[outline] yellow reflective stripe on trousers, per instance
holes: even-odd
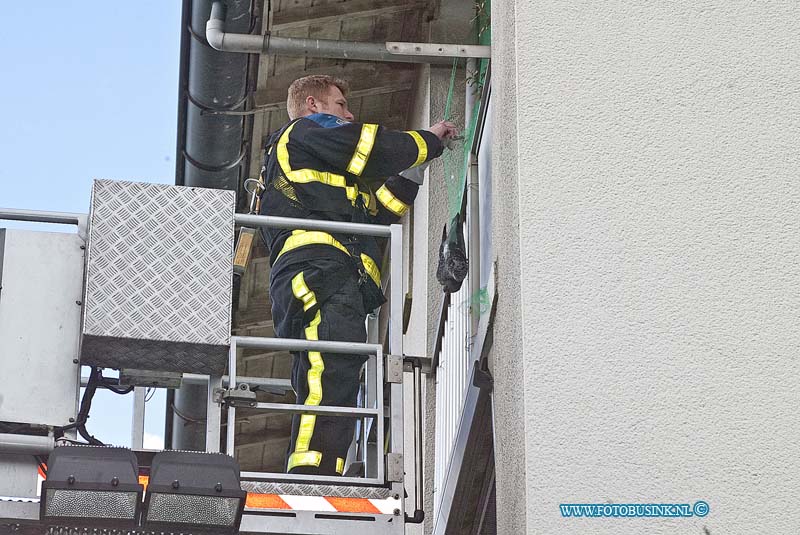
[[[289,461],[287,467],[287,471],[299,466],[310,466],[319,467],[322,459],[322,453],[315,451],[310,451],[306,452],[295,452],[290,455]]]
[[[337,457],[336,462],[336,472],[341,475],[343,474],[344,468],[344,459],[340,457]]]
[[[418,151],[418,155],[416,160],[411,167],[414,167],[419,165],[426,161],[428,154],[427,144],[421,135],[416,131],[407,131],[406,133],[410,135],[416,143]]]
[[[302,414],[300,418],[299,431],[295,443],[295,450],[290,456],[287,471],[297,466],[319,466],[323,455],[319,452],[309,450],[309,445],[314,431],[316,415]],[[309,392],[304,402],[305,405],[319,405],[322,399],[322,388],[321,379],[324,368],[324,363],[320,352],[307,351],[310,367],[307,376],[308,388]],[[304,310],[308,310],[316,304],[316,296],[306,284],[303,272],[299,272],[292,280],[292,290],[295,297],[303,302]],[[321,322],[321,313],[318,309],[314,318],[305,329],[305,336],[307,340],[318,340],[318,327]]]
[[[292,290],[294,296],[302,301],[304,311],[307,311],[317,304],[314,292],[310,291],[310,290],[305,282],[303,273],[301,272],[292,279]]]
[[[349,256],[352,256],[345,246],[343,245],[330,234],[320,231],[311,231],[295,230],[286,240],[276,259],[280,258],[284,254],[300,247],[315,244],[321,244],[333,246],[340,250]],[[376,262],[372,258],[361,252],[361,261],[365,270],[380,289],[381,284],[381,274]],[[294,279],[293,281],[293,292],[294,290]]]
[[[378,128],[378,124],[363,124],[361,129],[360,138],[354,154],[348,166],[347,171],[357,176],[362,174],[374,145]]]
[[[377,190],[376,195],[381,204],[397,216],[403,216],[408,211],[409,207],[408,205],[400,200],[384,185]]]

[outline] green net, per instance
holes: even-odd
[[[452,220],[455,215],[460,211],[462,202],[462,193],[466,177],[465,158],[467,154],[465,141],[467,132],[460,134],[460,139],[450,141],[442,157],[444,166],[445,181],[448,203],[448,220]],[[453,64],[443,120],[451,121],[452,117],[452,109],[454,92],[458,69],[458,60],[456,59]]]
[[[479,117],[480,106],[477,98],[470,115],[465,118],[464,128],[457,140],[452,140],[442,156],[448,205],[448,222],[452,220],[464,208],[465,202],[467,171],[470,160],[470,147],[472,147]],[[481,44],[490,44],[489,0],[479,0],[476,4],[476,15],[472,21],[474,39]],[[451,120],[452,116],[454,96],[459,69],[466,69],[467,63],[454,58],[445,106],[444,120]],[[477,65],[477,70],[473,72],[464,72],[463,78],[470,86],[475,95],[481,96],[488,67],[488,60],[481,60]],[[491,306],[486,288],[481,288],[475,294],[468,297],[461,305],[481,315],[487,312]]]
[[[462,302],[461,305],[464,309],[469,309],[469,312],[474,315],[482,315],[488,312],[491,307],[491,303],[488,291],[486,287],[482,287]]]
[[[443,157],[445,180],[448,202],[449,221],[461,210],[464,203],[464,198],[467,166],[469,165],[469,149],[472,145],[478,120],[480,106],[476,102],[470,117],[465,118],[466,123],[459,139],[450,141],[450,149],[445,151]],[[490,26],[490,0],[477,0],[475,4],[475,17],[471,20],[473,39],[478,43],[488,45],[491,39]],[[475,95],[481,95],[488,66],[488,60],[480,60],[476,72],[465,72],[464,78],[471,87]],[[459,64],[466,66],[465,62],[454,59],[445,107],[444,120],[451,120],[453,103]]]

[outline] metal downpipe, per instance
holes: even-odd
[[[172,409],[172,449],[192,451],[204,451],[206,447],[206,416],[207,386],[190,384],[183,385],[175,391],[174,402]]]
[[[221,52],[209,46],[205,34],[205,25],[211,12],[211,0],[184,0],[181,59],[176,179],[176,185],[237,190],[240,182],[242,166],[246,161],[246,146],[243,142],[246,118],[225,113],[244,110],[247,100],[248,55]],[[171,441],[166,446],[176,449],[201,451],[205,449],[207,387],[199,385],[185,385],[175,391],[166,410]],[[228,24],[231,30],[244,33],[252,30],[251,0],[228,0]]]
[[[178,167],[175,180],[178,185],[236,190],[239,186],[242,162],[247,158],[242,140],[246,119],[240,115],[226,114],[232,111],[243,111],[247,100],[247,75],[248,59],[246,55],[220,52],[208,45],[205,33],[205,25],[212,8],[210,0],[194,0],[186,3],[184,9],[191,11],[186,18],[185,36],[186,72],[182,73],[179,118],[179,126],[184,129],[178,133]],[[251,31],[251,0],[228,0],[228,25],[240,32]]]

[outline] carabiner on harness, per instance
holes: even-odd
[[[260,197],[265,190],[266,189],[263,180],[263,175],[257,179],[251,179],[253,178],[246,179],[243,186],[245,190],[250,196],[249,203],[249,214],[252,215],[258,213]]]
[[[251,256],[256,234],[256,229],[243,226],[240,229],[236,245],[233,265],[234,273],[240,276],[245,272]],[[264,184],[261,179],[247,179],[244,183],[244,189],[250,195],[249,214],[256,214],[260,207],[260,196],[263,192],[265,188]]]

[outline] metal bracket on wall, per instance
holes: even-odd
[[[414,367],[419,367],[422,374],[428,374],[432,373],[432,358],[428,357],[410,356],[405,354],[403,364],[403,368],[405,372],[413,372]]]
[[[494,384],[493,381],[493,377],[488,367],[488,359],[483,357],[477,361],[473,369],[473,373],[471,381],[474,386],[482,390],[486,390],[488,392],[492,392]]]
[[[252,391],[247,383],[238,383],[235,388],[230,388],[222,392],[222,401],[226,404],[233,407],[255,407],[257,403],[256,395],[254,391]]]
[[[395,355],[387,355],[385,367],[386,371],[386,383],[394,383],[398,384],[403,382],[403,357]]]
[[[449,58],[490,58],[490,46],[482,45],[448,44],[436,43],[395,42],[386,42],[386,49],[391,53],[412,56],[439,56]]]
[[[121,369],[119,377],[119,384],[125,386],[138,386],[162,388],[180,388],[182,381],[182,374],[179,372],[167,372],[146,370],[130,369]]]
[[[386,455],[387,465],[387,480],[394,482],[402,482],[404,474],[404,464],[403,455],[398,453],[390,453]]]

